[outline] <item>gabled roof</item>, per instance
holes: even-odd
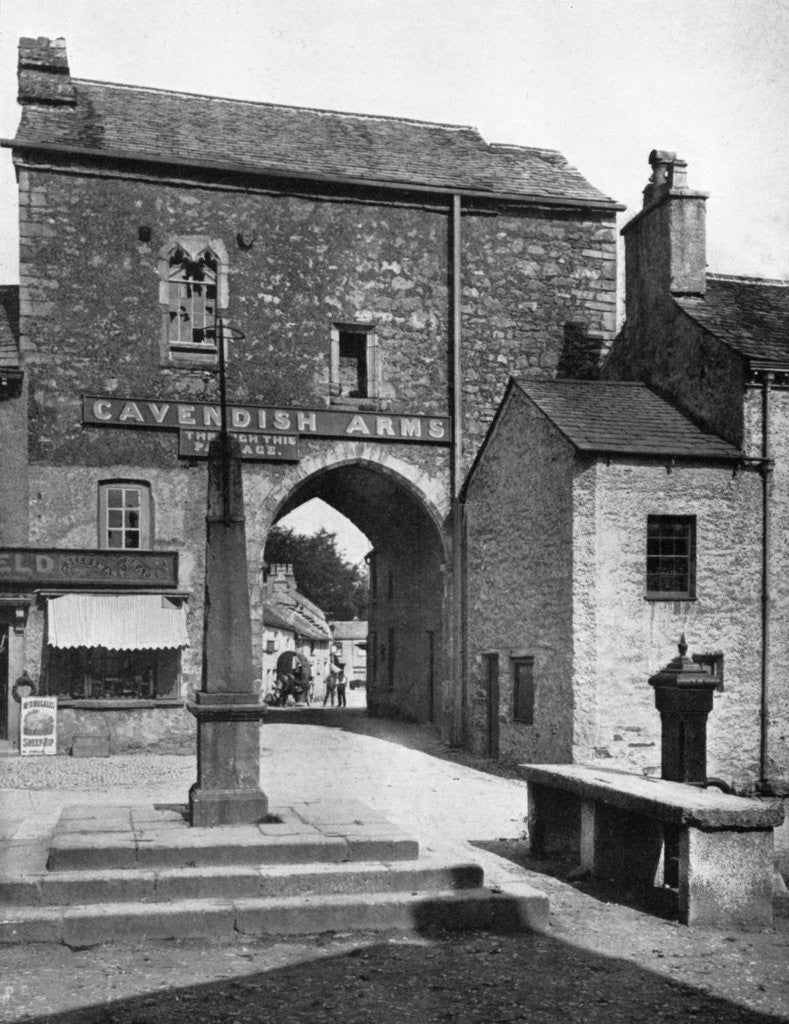
[[[751,360],[779,363],[789,363],[789,282],[719,275],[707,275],[706,295],[702,298],[688,297],[674,298],[678,305],[693,319],[725,343]]]
[[[525,201],[569,202],[578,205],[622,209],[587,181],[556,150],[488,144],[473,127],[244,101],[68,78],[67,73],[23,72],[34,84],[26,98],[16,138],[5,145],[162,162],[299,178],[318,178],[366,185],[455,191],[486,196],[508,196]],[[67,101],[50,103],[45,86],[50,78],[71,88]]]
[[[344,620],[332,621],[330,624],[332,628],[335,641],[344,640],[365,640],[368,635],[368,624],[367,620],[360,620]]]
[[[19,350],[18,346],[19,330],[19,285],[5,285],[0,287],[0,367],[11,369],[19,368]]]
[[[736,461],[743,457],[739,450],[716,435],[703,431],[682,413],[642,383],[621,382],[518,379],[510,383],[531,400],[578,451],[599,454],[627,455]]]
[[[263,621],[264,625],[291,631],[299,636],[314,640],[328,642],[331,638],[331,634],[328,624],[310,613],[308,609],[294,603],[286,603],[276,599],[263,602]]]

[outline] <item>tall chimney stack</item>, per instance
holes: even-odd
[[[627,317],[637,319],[661,304],[667,294],[704,296],[706,289],[706,201],[708,193],[691,190],[687,183],[687,164],[672,151],[654,150],[648,155],[652,173],[643,194],[643,207],[621,231],[625,239]]]

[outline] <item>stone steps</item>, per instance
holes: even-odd
[[[261,824],[194,829],[187,824],[183,807],[86,806],[65,808],[51,837],[37,848],[23,842],[5,852],[0,870],[0,942],[62,942],[75,948],[125,939],[314,934],[327,931],[422,930],[426,928],[514,930],[547,926],[548,898],[520,881],[485,889],[480,865],[433,853],[420,853],[418,841],[371,809],[353,801],[324,805],[306,804],[280,809]]]
[[[0,879],[0,905],[51,906],[138,902],[153,903],[178,900],[255,898],[276,899],[281,897],[449,890],[480,888],[483,883],[483,869],[475,863],[450,862],[438,856],[424,856],[413,862],[349,862],[332,864],[234,865],[145,869],[110,869],[45,872],[18,878]]]
[[[395,931],[424,932],[434,928],[512,932],[547,927],[548,899],[524,883],[513,883],[500,893],[484,890],[320,895],[277,898],[189,899],[150,903],[126,902],[55,907],[4,906],[0,912],[0,942],[11,943],[35,942],[60,943],[76,948],[116,941],[148,939],[209,937],[227,939],[246,936],[306,935],[337,931]]]

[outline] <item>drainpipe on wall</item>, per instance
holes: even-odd
[[[464,610],[463,549],[463,510],[459,497],[461,484],[463,431],[462,426],[461,298],[461,199],[459,193],[452,196],[450,290],[452,347],[452,420],[453,426],[451,476],[451,489],[453,520],[453,658],[454,689],[456,694],[450,740],[454,745],[462,745],[464,738],[464,720],[466,700],[465,649],[463,629]]]
[[[762,479],[762,596],[761,600],[762,630],[760,715],[760,766],[759,789],[761,793],[768,794],[770,790],[768,778],[769,715],[769,676],[770,620],[771,603],[769,571],[771,558],[771,535],[770,494],[774,464],[771,458],[770,417],[771,408],[770,395],[774,374],[766,372],[762,384],[762,454],[760,471]]]

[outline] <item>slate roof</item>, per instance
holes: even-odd
[[[23,72],[33,79],[69,83],[76,102],[48,103],[26,98],[17,134],[10,144],[16,147],[55,147],[71,151],[83,150],[108,156],[202,165],[215,168],[294,177],[315,177],[366,184],[449,190],[486,195],[508,195],[521,200],[569,201],[585,205],[621,208],[587,181],[556,150],[487,144],[475,128],[395,118],[259,103],[75,79],[39,71]],[[45,88],[36,85],[40,98],[47,95]]]
[[[18,346],[19,328],[19,285],[0,286],[0,366],[9,369],[19,367],[19,350]]]
[[[330,622],[335,640],[366,640],[368,635],[368,624],[367,620],[360,620],[339,620]]]
[[[707,275],[707,290],[704,298],[683,297],[674,299],[688,315],[724,342],[750,359],[779,363],[789,363],[789,282],[719,275]]]
[[[520,379],[511,383],[529,397],[578,451],[594,453],[736,461],[743,457],[738,449],[716,435],[704,432],[683,414],[645,385],[637,382],[557,381]]]

